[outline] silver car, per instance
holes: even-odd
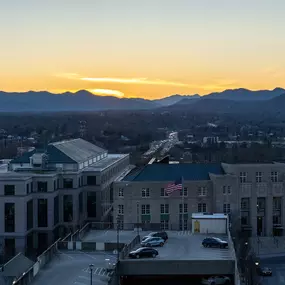
[[[141,242],[141,246],[145,247],[146,245],[146,247],[161,246],[161,248],[164,244],[164,240],[162,238],[158,237],[150,237],[146,239],[145,239]]]

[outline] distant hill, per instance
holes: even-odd
[[[242,101],[238,100],[218,99],[210,96],[205,96],[196,102],[188,101],[188,99],[181,100],[181,101],[171,106],[167,106],[168,110],[187,110],[192,111],[196,113],[214,113],[218,114],[224,113],[247,114],[256,114],[265,113],[273,115],[283,112],[284,114],[285,110],[285,91],[284,93],[271,99],[267,100],[255,100],[257,101],[250,100],[246,100]]]
[[[132,98],[120,98],[109,96],[98,96],[84,90],[73,93],[68,92],[61,94],[53,94],[45,91],[37,92],[32,91],[21,93],[12,93],[0,92],[0,112],[49,112],[72,111],[85,111],[108,110],[117,109],[115,110],[150,109],[160,106],[155,102],[148,100]]]
[[[269,107],[279,109],[285,106],[279,96],[285,94],[285,90],[281,88],[276,88],[273,90],[267,90],[253,91],[241,88],[241,89],[226,90],[219,93],[213,93],[203,96],[197,94],[193,95],[181,95],[177,94],[165,98],[154,100],[148,100],[140,98],[120,98],[109,96],[100,96],[94,95],[86,90],[82,90],[75,93],[68,92],[61,94],[55,94],[44,91],[38,92],[31,91],[22,93],[14,93],[0,92],[0,112],[51,112],[74,111],[88,111],[111,110],[137,110],[161,108],[192,108],[196,111],[207,112],[221,112],[233,110],[233,112],[238,111],[241,107],[242,111],[249,110],[256,108],[257,103],[265,102],[269,105],[269,100],[277,99],[275,103],[271,102],[275,107]],[[259,108],[263,108],[261,105]]]
[[[175,95],[171,95],[171,96],[160,99],[154,100],[152,101],[162,106],[169,106],[179,102],[182,100],[188,100],[188,99],[194,102],[195,101],[200,98],[200,95],[197,94],[193,95],[181,95],[177,94]]]

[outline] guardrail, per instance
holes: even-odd
[[[139,243],[140,243],[140,235],[138,235],[128,244],[126,244],[120,253],[120,259],[125,259],[125,258],[134,247]]]
[[[38,256],[37,260],[33,266],[25,272],[23,274],[21,277],[13,281],[12,285],[26,285],[30,283],[44,266],[50,262],[57,251],[57,247],[58,243],[61,239],[59,239],[54,243],[45,251],[39,256]]]

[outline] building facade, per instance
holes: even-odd
[[[46,150],[35,150],[26,153],[10,162],[7,171],[0,171],[0,210],[4,214],[0,216],[0,243],[6,250],[6,255],[11,256],[20,251],[24,252],[28,249],[45,247],[64,233],[75,230],[87,221],[111,221],[113,197],[112,182],[128,172],[130,167],[128,154],[110,154],[105,150],[81,139],[76,139],[49,144]]]
[[[146,166],[142,169],[129,174],[121,180],[114,183],[114,223],[119,222],[124,228],[141,227],[153,227],[153,231],[159,227],[166,230],[191,230],[191,214],[199,212],[208,213],[224,213],[229,214],[232,226],[247,232],[254,236],[263,236],[282,235],[285,224],[285,204],[284,199],[285,163],[250,164],[164,164],[155,163]],[[174,192],[169,197],[165,192],[165,187],[179,178],[183,176],[183,190]]]

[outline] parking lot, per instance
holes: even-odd
[[[156,258],[157,260],[161,259],[166,260],[233,260],[233,252],[231,248],[227,249],[213,248],[204,248],[201,243],[206,236],[204,235],[193,235],[189,232],[182,234],[179,232],[168,232],[169,239],[168,240],[163,247],[156,247],[159,253],[159,254]],[[227,237],[223,236],[215,236],[227,241]],[[135,249],[140,247],[139,244]]]
[[[277,257],[275,258],[265,259],[261,260],[261,266],[264,267],[268,267],[272,269],[273,276],[271,277],[264,277],[263,276],[261,285],[284,285],[285,283],[285,257]]]
[[[93,285],[107,285],[109,279],[110,274],[105,270],[106,264],[105,260],[107,257],[111,261],[115,262],[115,256],[111,253],[102,252],[92,253],[84,253],[76,251],[72,252],[67,251],[58,254],[44,269],[40,271],[34,280],[31,284],[34,285],[52,285],[56,284],[65,285],[90,285],[90,275],[89,264],[94,264],[92,279],[93,277]]]

